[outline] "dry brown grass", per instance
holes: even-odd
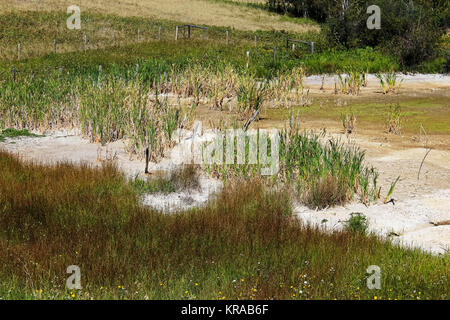
[[[78,1],[82,12],[87,11],[128,17],[131,16],[155,18],[172,20],[189,23],[223,26],[237,29],[250,31],[261,30],[288,30],[291,32],[299,32],[318,31],[320,27],[313,25],[300,24],[289,21],[283,21],[279,16],[259,9],[246,7],[236,6],[232,4],[199,0],[172,0],[168,1],[152,0],[131,0],[119,2],[113,2],[104,0],[90,1]],[[74,1],[60,0],[42,0],[38,1],[26,0],[22,1],[12,0],[1,0],[0,13],[8,12],[12,10],[65,11],[69,5],[73,5]]]
[[[448,260],[394,247],[371,236],[366,237],[359,233],[335,232],[325,234],[314,228],[303,226],[298,220],[292,219],[290,202],[287,193],[267,190],[257,179],[227,185],[221,194],[203,208],[167,215],[154,212],[139,205],[137,196],[117,169],[108,164],[99,169],[62,164],[51,167],[22,162],[17,158],[0,151],[0,290],[0,299],[89,299],[93,298],[120,299],[359,299],[371,299],[375,294],[381,299],[418,299],[417,292],[421,292],[420,299],[449,299]],[[366,268],[376,261],[384,273],[382,289],[375,292],[366,288]],[[65,288],[68,266],[74,264],[81,268],[82,289],[70,294]]]
[[[303,201],[309,206],[314,209],[322,209],[338,205],[342,205],[352,199],[352,195],[347,186],[346,182],[338,177],[333,177],[330,173],[326,177],[319,180],[314,184],[313,184],[311,188],[303,197]]]

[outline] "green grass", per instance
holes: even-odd
[[[340,123],[342,118],[342,114],[354,114],[357,119],[357,128],[361,128],[365,130],[377,130],[381,133],[385,131],[386,120],[389,116],[391,105],[399,103],[401,108],[403,121],[402,126],[402,134],[418,134],[421,123],[429,134],[450,134],[450,128],[448,124],[450,120],[450,112],[448,98],[437,93],[423,97],[399,96],[395,95],[378,97],[354,97],[348,98],[340,96],[335,96],[328,98],[315,97],[314,102],[309,108],[302,108],[298,107],[294,108],[295,112],[300,110],[304,124],[310,121],[325,120],[332,120]],[[266,116],[273,120],[284,120],[289,118],[289,110],[277,109],[267,109]],[[338,99],[348,104],[343,106],[337,103]]]
[[[9,129],[0,130],[0,142],[2,142],[7,138],[26,137],[40,137],[40,135],[37,135],[29,132],[27,129],[19,130],[11,128],[7,128]]]
[[[288,196],[282,192],[269,191],[256,181],[249,181],[228,187],[214,200],[205,207],[170,215],[160,214],[139,206],[138,195],[120,173],[110,164],[98,169],[62,164],[51,167],[22,162],[6,153],[0,153],[0,275],[0,298],[5,299],[270,299],[373,299],[449,299],[449,257],[434,256],[415,250],[404,250],[371,236],[348,232],[334,232],[325,234],[316,229],[304,226],[292,218],[291,207]],[[66,270],[69,265],[80,265],[82,289],[71,293],[65,287],[67,277]],[[369,290],[366,286],[366,268],[371,265],[378,265],[382,271],[381,290]]]
[[[166,175],[161,175],[157,174],[144,180],[136,177],[131,183],[131,185],[138,194],[151,193],[162,193],[166,194],[189,189],[196,189],[200,188],[198,169],[197,167],[190,165],[186,165],[171,171],[168,176]]]

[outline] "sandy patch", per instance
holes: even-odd
[[[369,231],[383,237],[388,237],[394,242],[406,247],[416,247],[437,254],[445,254],[450,248],[450,225],[434,226],[431,222],[445,221],[450,219],[450,206],[435,207],[429,204],[435,202],[443,202],[450,203],[450,189],[437,191],[433,194],[415,198],[399,201],[394,204],[377,204],[366,207],[365,205],[356,202],[346,206],[327,209],[319,211],[315,211],[301,205],[297,206],[294,211],[298,218],[304,222],[314,225],[319,226],[325,230],[340,230],[344,228],[345,222],[351,217],[351,213],[362,213],[367,217]]]
[[[390,237],[394,242],[407,247],[418,247],[436,254],[445,254],[450,248],[450,225],[440,223],[450,220],[450,160],[447,151],[435,150],[425,162],[420,180],[417,180],[417,170],[424,153],[422,148],[398,150],[387,144],[381,145],[359,138],[351,138],[348,143],[357,143],[368,150],[367,162],[380,170],[380,183],[386,192],[390,182],[399,174],[402,178],[393,196],[396,200],[395,204],[375,204],[367,207],[360,203],[355,202],[346,206],[317,211],[298,204],[294,210],[295,215],[304,222],[322,226],[325,229],[343,229],[343,224],[353,212],[360,212],[367,217],[370,231],[384,237]],[[60,161],[68,161],[74,163],[86,162],[97,166],[106,160],[114,160],[119,168],[129,177],[143,176],[145,164],[143,160],[131,159],[124,149],[125,143],[120,141],[103,146],[86,140],[72,132],[61,131],[47,134],[39,138],[25,137],[9,139],[0,144],[0,148],[19,155],[25,159],[53,163]],[[197,190],[189,190],[168,194],[148,194],[143,196],[143,204],[165,212],[191,208],[205,204],[211,196],[220,191],[222,184],[218,181],[203,175],[200,180],[201,187]],[[178,143],[159,164],[150,163],[150,171],[172,170],[176,165],[193,161],[196,153],[189,159],[189,152],[192,148],[192,132],[181,129],[175,137]],[[215,132],[207,129],[204,133],[199,126],[196,138],[196,144],[211,140]]]

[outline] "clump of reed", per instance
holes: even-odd
[[[226,181],[230,180],[254,177],[259,177],[270,184],[287,188],[300,201],[313,208],[322,209],[331,206],[343,204],[354,199],[355,195],[359,197],[360,201],[365,204],[377,201],[380,197],[380,191],[377,187],[378,174],[374,168],[366,166],[364,162],[365,153],[357,147],[352,145],[347,145],[337,139],[326,139],[326,132],[317,133],[301,131],[298,117],[291,113],[287,126],[280,133],[279,156],[279,171],[271,176],[261,177],[261,169],[267,166],[261,163],[261,152],[267,152],[267,157],[271,157],[271,139],[267,144],[268,150],[258,150],[257,163],[250,163],[250,142],[259,145],[261,137],[260,130],[256,130],[255,136],[251,142],[250,136],[245,136],[244,163],[217,163],[205,165],[205,170],[211,174]],[[234,159],[237,159],[238,150],[233,147]],[[224,139],[224,151],[228,148],[226,139]]]
[[[342,120],[342,124],[344,129],[344,133],[348,135],[349,134],[351,134],[356,131],[356,125],[357,119],[355,114],[353,113],[349,114],[342,114],[341,118]]]
[[[404,80],[405,79],[403,79],[399,81],[397,77],[397,74],[393,71],[382,74],[383,73],[377,73],[376,75],[380,82],[380,85],[384,94],[395,93],[399,93],[402,84]]]
[[[377,184],[378,175],[375,169],[367,167],[364,163],[365,153],[355,146],[347,145],[334,138],[325,140],[325,132],[318,134],[311,132],[300,132],[299,124],[295,124],[296,120],[292,114],[289,126],[281,133],[280,156],[280,170],[281,178],[289,185],[293,186],[303,202],[314,208],[323,208],[339,204],[343,204],[353,199],[354,194],[359,195],[361,202],[366,204],[379,199]]]
[[[268,96],[271,101],[271,107],[283,107],[288,108],[294,105],[307,106],[311,105],[312,101],[309,97],[309,88],[305,94],[304,85],[304,79],[306,75],[305,67],[301,66],[285,72],[278,71],[275,78],[269,81]]]
[[[340,87],[340,92],[343,94],[359,95],[361,88],[366,81],[365,74],[359,71],[355,70],[348,70],[345,75],[341,74],[338,74],[338,76]]]
[[[401,107],[399,103],[395,104],[392,104],[388,106],[388,111],[386,111],[385,128],[385,129],[387,133],[396,134],[401,134],[402,127],[404,119],[404,115],[402,111],[401,112]]]
[[[249,76],[244,75],[241,80],[237,89],[237,110],[242,120],[246,122],[261,108],[265,98],[267,94],[267,84],[263,83],[259,83],[253,78]]]

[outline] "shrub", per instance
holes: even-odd
[[[353,233],[357,233],[366,234],[368,226],[367,220],[365,216],[361,213],[351,213],[351,216],[349,220],[345,221],[344,222],[344,223],[346,230]]]
[[[320,22],[325,22],[325,31],[331,43],[335,43],[350,48],[370,46],[384,48],[386,52],[393,53],[399,57],[404,67],[417,66],[420,62],[436,57],[439,39],[445,32],[449,20],[448,16],[449,8],[448,1],[433,1],[417,0],[413,1],[399,0],[357,0],[349,1],[327,0],[313,0],[309,1],[297,0],[267,0],[268,8],[274,11],[292,14],[296,16],[310,17]],[[366,25],[367,18],[366,9],[371,5],[378,5],[381,10],[381,30],[369,30]]]

